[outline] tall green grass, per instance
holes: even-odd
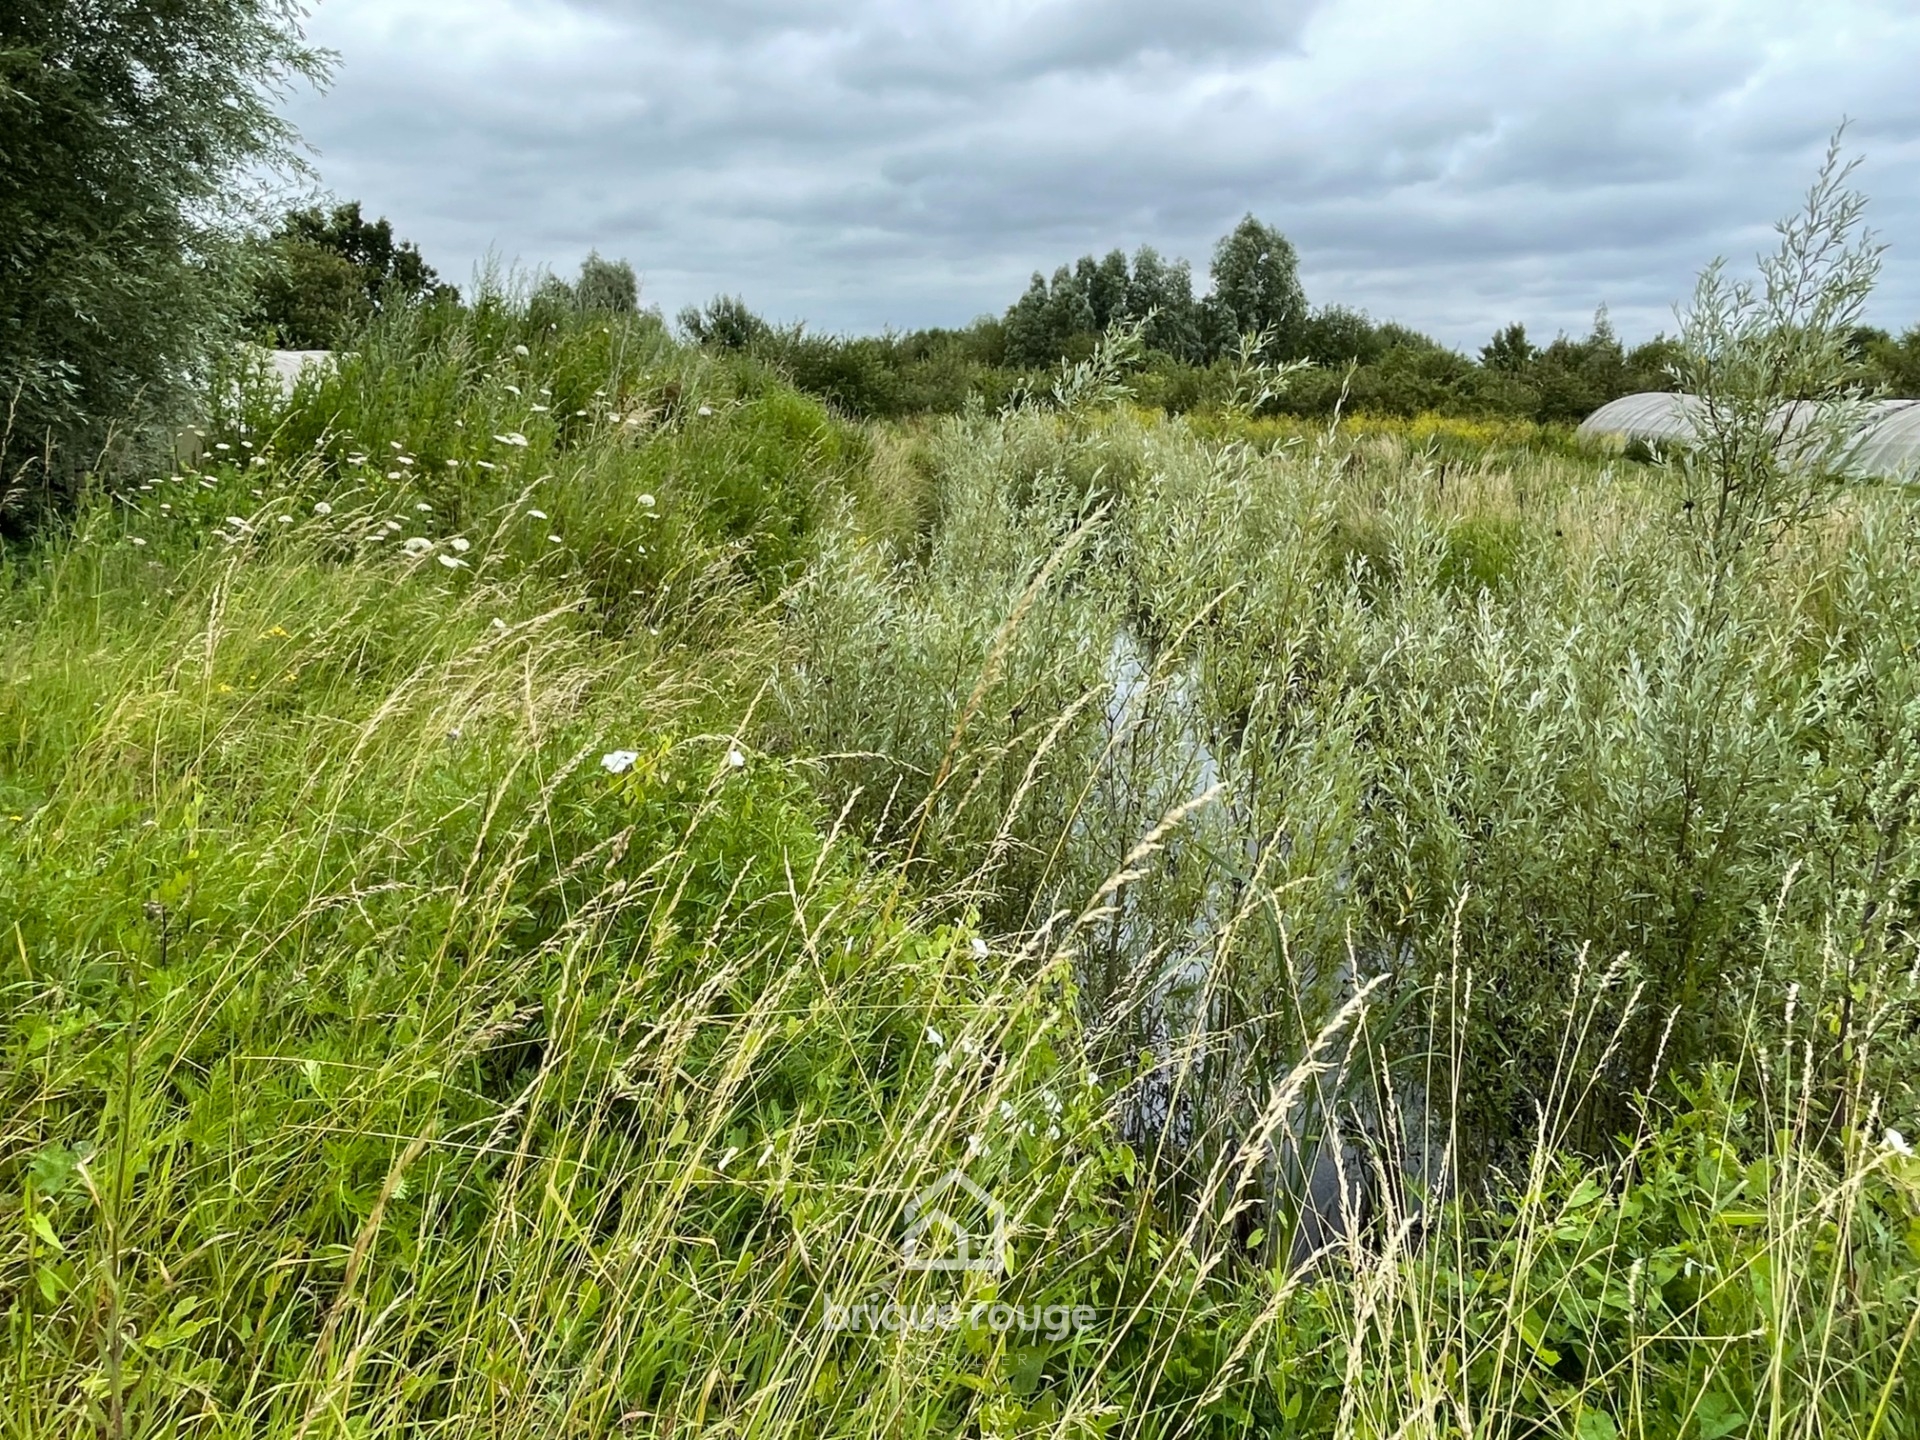
[[[1707,623],[1659,474],[1501,452],[1439,475],[1430,451],[1364,435],[1264,447],[1112,414],[973,416],[901,430],[855,431],[752,365],[677,349],[647,323],[553,319],[492,299],[469,312],[396,317],[288,399],[249,383],[218,391],[206,465],[93,500],[64,532],[7,555],[0,599],[0,1188],[5,1435],[1849,1435],[1915,1434],[1920,1203],[1913,1093],[1911,520],[1900,497],[1868,495],[1736,589]],[[914,1194],[958,1169],[1007,1209],[1004,1274],[910,1270],[900,1244]],[[1300,1269],[1288,1169],[1340,1124],[1343,1162],[1378,1175],[1376,1213]],[[1030,1326],[835,1330],[832,1306],[1016,1306]]]

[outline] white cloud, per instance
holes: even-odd
[[[1746,258],[1807,182],[1833,123],[1851,116],[1878,227],[1893,245],[1877,318],[1904,327],[1920,315],[1920,17],[1905,0],[1644,0],[1599,6],[1580,0],[1187,0],[939,0],[327,0],[313,34],[343,53],[335,92],[295,106],[330,187],[389,217],[454,279],[487,252],[569,270],[590,247],[631,259],[665,309],[735,290],[764,312],[843,329],[958,322],[1012,301],[1028,275],[1088,251],[1150,243],[1204,266],[1210,242],[1250,209],[1296,240],[1311,298],[1353,304],[1472,345],[1512,318],[1540,331],[1580,328],[1603,301],[1629,336],[1656,330],[1714,253]]]

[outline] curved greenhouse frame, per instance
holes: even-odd
[[[1881,400],[1858,407],[1858,428],[1844,448],[1841,469],[1859,478],[1886,478],[1920,483],[1920,400]],[[1677,393],[1651,392],[1620,397],[1596,410],[1577,430],[1582,439],[1686,445],[1695,439],[1702,403],[1697,397]],[[1806,435],[1826,407],[1821,403],[1801,401],[1779,406],[1773,413],[1774,429],[1786,455],[1806,463],[1820,463],[1810,455],[1792,456],[1795,441]]]
[[[1875,419],[1862,429],[1849,454],[1846,467],[1849,472],[1864,477],[1877,477],[1920,483],[1920,401],[1883,402]]]
[[[1685,443],[1693,438],[1698,401],[1689,396],[1666,392],[1648,392],[1621,397],[1604,405],[1580,424],[1577,434],[1586,439],[1609,437],[1653,443]]]

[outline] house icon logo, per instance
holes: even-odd
[[[907,1222],[901,1249],[907,1268],[922,1271],[972,1271],[997,1274],[1006,1271],[1006,1222],[1004,1206],[963,1174],[953,1170],[914,1195],[904,1214]]]

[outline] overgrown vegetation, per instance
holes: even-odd
[[[0,618],[0,957],[8,1014],[0,1256],[14,1434],[1107,1434],[1913,1434],[1920,1165],[1912,1158],[1916,961],[1914,518],[1903,495],[1862,490],[1716,583],[1680,519],[1684,479],[1485,426],[1179,419],[1113,405],[1122,345],[1008,414],[856,429],[744,352],[679,346],[655,318],[481,294],[471,306],[395,310],[287,397],[263,377],[218,382],[206,465],[129,483],[7,560]],[[957,1170],[1007,1208],[1004,1273],[908,1269],[900,1244],[914,1193]],[[966,1320],[866,1333],[832,1317],[887,1305]],[[1315,1204],[1329,1168],[1353,1203]]]
[[[1209,297],[1151,252],[1065,269],[1007,317],[960,334],[845,342],[769,326],[738,300],[688,313],[676,341],[620,261],[455,300],[391,228],[348,207],[290,218],[262,284],[349,346],[284,389],[259,352],[211,344],[239,288],[217,230],[189,226],[214,177],[283,140],[250,84],[315,66],[283,9],[218,6],[159,20],[137,7],[35,15],[0,87],[38,176],[20,255],[55,253],[43,192],[134,204],[132,189],[82,185],[49,115],[92,144],[139,114],[182,141],[131,244],[89,254],[89,294],[121,303],[180,279],[185,307],[121,337],[18,326],[7,374],[65,439],[35,452],[42,488],[146,367],[198,395],[206,441],[189,465],[123,452],[0,556],[0,1290],[7,1436],[396,1435],[1857,1437],[1920,1435],[1920,816],[1920,526],[1906,490],[1839,484],[1823,435],[1895,345],[1858,329],[1876,257],[1837,151],[1754,285],[1708,270],[1669,362],[1703,397],[1702,443],[1652,466],[1575,449],[1542,398],[1552,368],[1603,390],[1631,360],[1606,330],[1539,352],[1512,326],[1473,365],[1393,328],[1307,307],[1285,239],[1250,217],[1218,247]],[[144,88],[189,70],[214,82],[188,100]],[[1314,368],[1347,344],[1381,344],[1371,361]]]

